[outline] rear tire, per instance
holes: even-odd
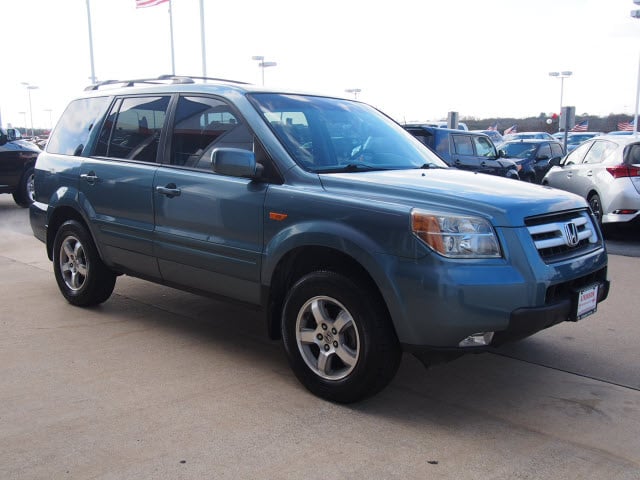
[[[53,262],[55,278],[62,294],[68,302],[74,305],[84,307],[96,305],[102,303],[108,299],[113,291],[115,285],[116,275],[104,265],[89,233],[83,225],[74,220],[69,220],[60,227],[56,234],[53,247]]]
[[[23,174],[17,187],[17,190],[13,194],[13,198],[16,204],[25,208],[30,206],[35,201],[34,178],[34,168],[30,166]]]
[[[387,312],[378,295],[365,287],[366,283],[357,282],[341,274],[329,271],[316,271],[306,275],[295,283],[285,301],[281,328],[284,345],[292,369],[299,380],[308,390],[322,398],[341,403],[355,402],[376,393],[386,386],[395,375],[401,359],[401,349]]]

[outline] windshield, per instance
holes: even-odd
[[[535,152],[537,146],[536,144],[518,143],[514,143],[510,144],[506,144],[501,146],[501,150],[505,151],[507,157],[512,158],[519,158],[523,159],[528,157]]]
[[[578,144],[589,139],[593,137],[595,135],[589,134],[585,134],[579,135],[574,134],[570,136],[569,136],[567,140],[568,145],[569,144]]]
[[[252,94],[251,98],[263,117],[299,166],[316,173],[325,173],[351,171],[423,168],[448,168],[445,164],[411,135],[393,121],[368,105],[348,100],[311,96],[272,94]]]

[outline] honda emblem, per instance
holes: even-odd
[[[574,222],[569,222],[564,225],[564,232],[565,242],[569,247],[573,247],[577,246],[579,242],[578,231],[576,226]]]

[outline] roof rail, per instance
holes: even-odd
[[[98,90],[102,87],[107,86],[120,85],[124,87],[132,87],[136,84],[191,84],[196,82],[193,80],[208,80],[247,85],[249,82],[244,82],[226,79],[209,77],[191,76],[161,75],[159,77],[124,80],[109,80],[98,82],[89,86],[84,89],[86,91]]]

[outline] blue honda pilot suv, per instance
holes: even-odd
[[[86,308],[108,300],[118,276],[125,274],[201,294],[231,299],[263,309],[270,338],[281,338],[293,371],[304,386],[317,395],[336,402],[353,402],[378,392],[394,377],[403,351],[413,353],[426,364],[493,347],[565,321],[577,321],[593,312],[608,293],[607,256],[600,230],[583,198],[562,191],[449,168],[408,132],[384,114],[359,101],[264,89],[236,82],[164,76],[156,79],[95,84],[66,108],[35,168],[35,201],[29,209],[33,234],[44,242],[61,294],[72,304]]]

